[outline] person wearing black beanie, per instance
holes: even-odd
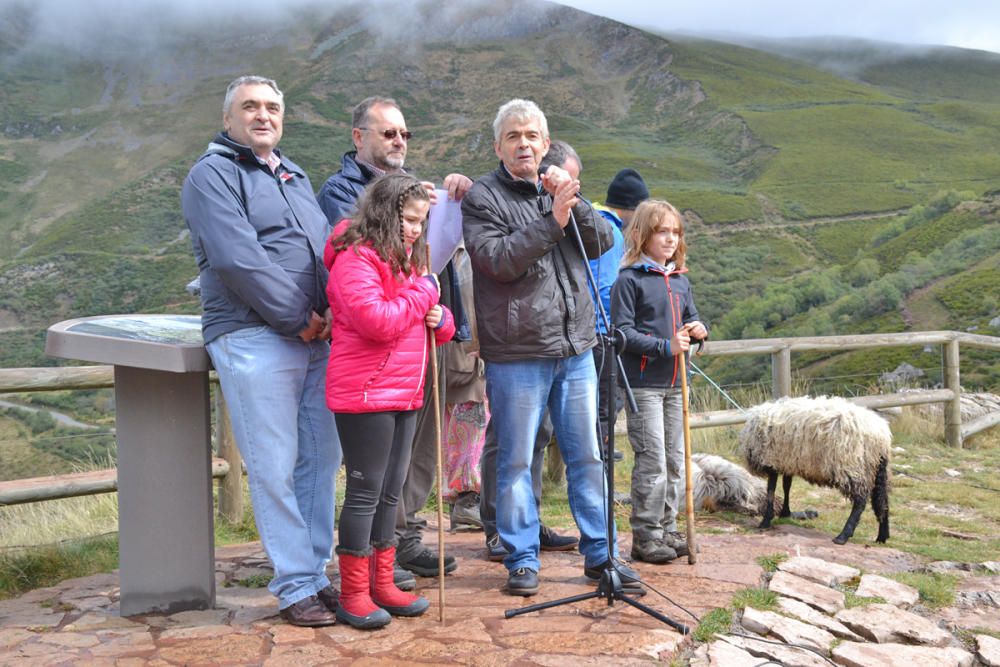
[[[606,198],[604,204],[611,208],[632,211],[643,201],[650,197],[649,191],[642,177],[635,169],[626,168],[619,171],[609,185]],[[628,221],[622,216],[626,225]]]

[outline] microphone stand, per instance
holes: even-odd
[[[599,448],[606,476],[606,520],[607,568],[602,572],[596,591],[504,611],[507,619],[523,614],[572,603],[598,598],[606,598],[608,606],[613,606],[615,600],[619,600],[670,626],[683,635],[691,633],[688,627],[625,595],[620,574],[616,567],[612,543],[614,520],[614,430],[617,413],[614,403],[614,392],[616,380],[616,370],[620,372],[630,411],[634,414],[639,411],[621,361],[620,352],[625,346],[624,334],[613,327],[601,301],[599,287],[588,262],[585,247],[572,208],[568,226],[571,230],[583,261],[588,283],[595,297],[595,306],[606,333],[599,336],[605,356],[610,349],[616,363],[608,365],[608,372],[599,374],[598,382],[604,381],[608,403],[608,441]],[[597,427],[599,441],[603,441],[599,416]]]

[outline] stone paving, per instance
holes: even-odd
[[[275,602],[266,589],[240,586],[238,581],[266,579],[268,571],[259,543],[217,548],[217,606],[212,610],[123,618],[117,612],[118,579],[114,573],[73,580],[0,602],[0,665],[159,666],[184,665],[472,665],[476,666],[643,665],[691,661],[693,641],[661,622],[621,602],[590,600],[505,619],[504,610],[592,591],[593,587],[582,574],[582,558],[576,553],[542,553],[541,593],[529,599],[509,597],[499,591],[507,576],[501,565],[484,560],[483,533],[447,533],[447,550],[459,560],[458,570],[446,578],[445,621],[440,622],[437,579],[418,579],[419,590],[433,602],[425,617],[395,620],[385,629],[365,633],[342,625],[319,629],[293,628],[277,618]],[[784,524],[762,534],[706,533],[699,535],[700,553],[694,566],[683,558],[665,566],[634,564],[651,587],[670,597],[679,607],[651,591],[640,601],[676,621],[696,628],[695,617],[728,604],[734,591],[761,584],[763,572],[754,559],[783,551],[794,557],[783,574],[799,579],[826,563],[848,564],[869,573],[888,573],[916,569],[920,564],[907,554],[858,542],[836,547],[828,535]],[[958,646],[934,647],[955,661],[926,664],[911,656],[905,662],[877,662],[885,657],[877,651],[896,644],[875,644],[865,638],[866,626],[818,609],[807,601],[790,599],[781,607],[788,616],[758,614],[755,629],[776,639],[778,635],[809,642],[823,652],[838,640],[832,659],[843,665],[934,664],[973,665],[961,656],[970,652]],[[701,648],[691,664],[733,665],[762,663],[739,645],[749,640],[734,635]],[[831,567],[812,584],[829,589],[844,577],[844,570]],[[801,661],[802,651],[787,649],[786,664],[830,664]],[[857,657],[849,652],[854,645],[874,652],[875,658]],[[934,628],[945,623],[945,616],[925,622]],[[628,538],[620,538],[622,553],[629,553]],[[727,527],[709,520],[705,523],[721,531]],[[983,651],[997,651],[994,645],[984,641]],[[912,646],[891,655],[907,657]],[[984,657],[979,664],[994,665]]]

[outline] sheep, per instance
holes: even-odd
[[[739,438],[740,448],[749,469],[754,474],[767,477],[767,498],[760,528],[769,528],[774,515],[773,502],[778,475],[783,474],[784,501],[779,517],[789,516],[789,493],[793,476],[798,476],[812,483],[837,489],[854,504],[842,531],[833,541],[842,546],[853,534],[869,495],[879,526],[876,542],[885,543],[889,537],[889,460],[891,445],[891,432],[886,421],[875,413],[837,397],[814,397],[781,398],[750,409]]]
[[[743,467],[720,456],[702,453],[692,454],[693,503],[695,511],[731,511],[751,515],[764,515],[767,498],[766,484]],[[819,514],[811,509],[801,512],[792,512],[791,517],[799,519],[814,519]]]

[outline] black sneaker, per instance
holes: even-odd
[[[579,541],[575,536],[564,536],[557,533],[552,529],[541,523],[540,528],[539,537],[541,550],[548,551],[565,551],[574,549],[578,545]]]
[[[622,584],[622,590],[627,593],[645,595],[645,590],[641,584],[639,574],[634,570],[620,561],[614,561],[614,567],[618,574]],[[599,581],[604,571],[611,565],[611,561],[605,561],[598,565],[584,568],[584,573],[586,577],[595,581]]]
[[[535,595],[539,589],[539,585],[536,571],[529,568],[522,567],[510,572],[506,585],[505,592],[510,595],[525,596]]]
[[[508,553],[501,541],[498,534],[495,533],[487,537],[486,546],[487,560],[494,562],[502,562]]]
[[[412,556],[401,555],[397,552],[396,560],[399,566],[419,576],[426,577],[435,577],[439,576],[439,561],[438,554],[433,552],[425,546],[422,550]],[[445,575],[457,569],[457,563],[454,557],[449,555],[445,555],[444,559]]]

